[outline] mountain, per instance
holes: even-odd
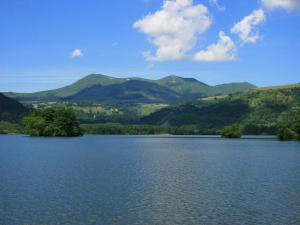
[[[285,117],[288,118],[293,118],[296,114],[300,114],[300,84],[283,86],[276,87],[260,88],[252,89],[244,93],[241,93],[228,96],[222,96],[214,98],[209,98],[202,100],[198,100],[165,108],[158,111],[142,119],[142,124],[171,125],[176,125],[176,126],[196,124],[205,129],[215,131],[221,129],[226,125],[237,123],[242,125],[246,133],[255,134],[267,133],[272,134],[276,132],[276,126],[278,119]]]
[[[230,94],[234,93],[243,92],[249,89],[254,88],[255,88],[255,86],[251,84],[246,82],[236,83],[231,83],[218,85],[214,86],[210,86],[193,78],[184,78],[176,76],[172,75],[174,76],[169,76],[156,81],[155,82],[160,85],[166,87],[167,87],[176,92],[187,96],[191,98],[199,98],[209,96],[213,96]]]
[[[19,119],[25,114],[29,111],[29,110],[20,103],[17,101],[11,98],[9,98],[0,93],[0,121],[15,121]]]
[[[171,90],[154,83],[137,80],[131,80],[123,83],[117,84],[113,84],[108,86],[96,85],[85,89],[70,97],[64,98],[64,101],[74,102],[99,102],[109,104],[109,103],[122,104],[127,104],[129,105],[134,104],[145,103],[149,104],[154,103],[177,103],[183,100],[185,96],[182,96]]]
[[[135,77],[129,78],[118,78],[96,74],[91,74],[68,86],[58,89],[33,93],[4,93],[8,96],[16,99],[22,102],[35,101],[45,102],[46,101],[86,101],[100,103],[104,103],[105,102],[122,104],[133,103],[167,103],[182,102],[188,99],[196,99],[204,97],[243,92],[256,86],[249,83],[233,83],[214,86],[210,86],[192,78],[184,78],[177,76],[170,76],[157,80],[144,79]]]
[[[91,74],[68,86],[57,89],[47,91],[43,91],[34,93],[14,93],[10,92],[4,94],[8,96],[15,98],[21,101],[46,101],[57,100],[61,98],[71,96],[77,94],[78,92],[90,87],[97,85],[104,85],[102,86],[120,83],[127,81],[125,79],[109,77],[104,75]]]

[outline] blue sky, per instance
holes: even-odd
[[[300,0],[258,0],[246,1],[218,0],[171,0],[167,1],[157,0],[112,0],[108,1],[90,0],[83,1],[57,0],[46,1],[32,0],[0,0],[0,91],[9,91],[28,92],[56,88],[69,84],[91,73],[98,73],[120,77],[137,76],[155,79],[172,74],[194,78],[212,85],[223,83],[245,81],[261,86],[295,83],[300,82],[300,65],[299,61],[300,43]]]

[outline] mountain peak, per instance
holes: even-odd
[[[198,83],[202,85],[208,86],[210,86],[206,84],[202,82],[201,82],[198,80],[194,78],[187,78],[176,75],[171,75],[167,76],[157,81],[179,81],[191,83]]]
[[[165,77],[164,77],[159,80],[180,80],[185,79],[177,75],[170,75]]]
[[[86,79],[92,79],[99,78],[97,79],[103,78],[116,79],[116,78],[101,74],[90,74],[86,76],[81,79],[81,80]]]

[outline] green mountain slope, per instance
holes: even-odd
[[[255,86],[247,82],[242,82],[238,83],[232,83],[224,84],[213,86],[212,91],[213,92],[209,95],[211,96],[215,96],[232,94],[237,93],[244,92],[250,89],[256,88]]]
[[[156,90],[154,95],[156,99],[162,99],[162,101],[149,101],[151,102],[166,103],[166,95],[172,96],[177,95],[176,98],[180,98],[182,102],[187,99],[197,99],[203,97],[228,94],[231,93],[242,92],[255,87],[254,85],[247,83],[236,83],[213,86],[210,86],[192,78],[183,78],[176,76],[169,76],[159,80],[151,80],[133,77],[134,78],[117,78],[96,74],[91,74],[68,86],[53,90],[31,93],[4,93],[9,97],[14,98],[22,102],[35,101],[45,102],[46,101],[56,101],[70,99],[75,102],[77,98],[83,100],[83,99],[91,101],[96,98],[98,103],[102,103],[102,96],[96,97],[94,96],[89,99],[87,94],[90,93],[95,95],[96,91],[90,91],[90,89],[94,89],[95,86],[105,87],[105,93],[112,92],[119,89],[118,93],[132,92],[131,85],[127,85],[129,81],[142,82],[141,88],[146,88],[146,90],[141,90],[138,92],[149,92],[149,86]],[[174,101],[173,96],[170,102],[167,103],[173,103]],[[133,102],[137,103],[136,99],[132,99]],[[157,96],[160,92],[163,96]],[[117,98],[114,102],[120,102]],[[151,98],[149,95],[146,99]],[[161,92],[157,90],[161,88]],[[169,94],[165,94],[168,90]],[[103,92],[99,92],[100,95]],[[145,103],[144,101],[139,103]]]
[[[196,124],[203,128],[214,130],[220,129],[226,125],[237,123],[241,124],[244,128],[246,133],[256,134],[261,133],[275,133],[278,119],[282,117],[292,118],[296,113],[300,113],[300,85],[291,85],[287,86],[266,88],[261,88],[253,89],[247,92],[209,100],[199,100],[162,109],[142,119],[142,123],[149,124],[185,125]]]
[[[20,103],[13,99],[7,97],[0,93],[0,121],[16,121],[22,117],[22,116],[28,112],[28,109],[25,107]]]
[[[60,98],[66,97],[74,95],[83,90],[87,88],[91,87],[95,85],[108,85],[121,83],[126,81],[126,79],[109,77],[104,75],[92,74],[87,76],[68,86],[57,89],[47,91],[43,91],[34,93],[6,93],[4,94],[10,97],[15,98],[21,101],[46,101],[57,100]]]
[[[171,90],[154,83],[136,80],[130,80],[123,83],[117,84],[113,84],[108,86],[96,85],[85,89],[70,97],[64,98],[64,101],[77,102],[99,102],[107,104],[137,104],[144,103],[148,104],[157,103],[177,103],[183,100],[185,96],[182,96]]]
[[[214,86],[210,86],[197,80],[193,78],[184,78],[176,76],[169,76],[162,79],[155,81],[159,85],[167,87],[176,92],[182,94],[191,98],[198,98],[210,96],[214,96],[230,94],[234,93],[243,92],[249,89],[254,88],[255,88],[255,86],[251,84],[246,82],[236,83],[231,83],[218,85]]]
[[[183,95],[188,96],[191,98],[199,98],[203,96],[211,95],[211,90],[212,88],[208,85],[201,82],[195,79],[191,78],[183,78],[176,76],[169,76],[156,81],[154,81],[154,82],[160,85],[168,88],[178,93]]]

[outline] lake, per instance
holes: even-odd
[[[84,225],[93,224],[154,224],[169,225],[216,224],[300,224],[300,142],[281,142],[270,139],[255,139],[225,140],[220,138],[153,136],[87,136],[76,138],[34,138],[18,135],[2,136],[0,138],[0,224],[80,224]]]

